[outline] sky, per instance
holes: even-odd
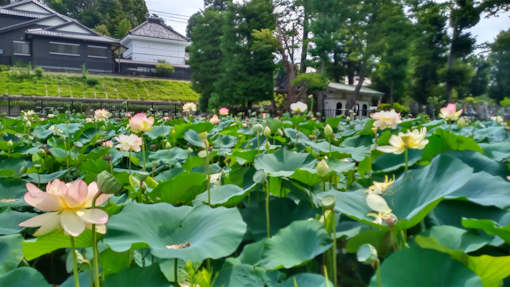
[[[165,18],[168,24],[181,33],[185,34],[187,24],[186,23],[188,17],[202,9],[203,9],[203,0],[146,0],[148,8],[151,13],[155,13]],[[499,17],[483,18],[478,25],[469,30],[475,35],[479,44],[486,42],[493,42],[497,35],[500,31],[510,29],[510,13],[502,13]]]

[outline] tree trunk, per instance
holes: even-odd
[[[459,35],[459,30],[455,27],[455,23],[452,24],[454,30],[453,33],[452,38],[452,42],[450,46],[448,58],[447,69],[447,75],[446,80],[445,93],[444,95],[446,99],[447,99],[449,103],[452,101],[452,93],[453,87],[450,81],[449,77],[452,70],[453,69],[456,58],[454,47],[454,44],[457,39]]]
[[[310,0],[303,0],[303,7],[304,11],[303,22],[303,35],[302,44],[300,65],[300,72],[302,73],[306,73],[307,65],[306,61],[307,61],[308,48],[309,40],[309,14],[308,1]]]
[[[278,22],[276,22],[276,31],[279,44],[278,50],[282,57],[283,66],[286,72],[287,76],[287,81],[288,85],[287,90],[287,97],[285,103],[285,107],[287,111],[290,111],[290,105],[298,100],[296,89],[292,84],[292,83],[296,77],[296,68],[294,64],[287,54],[285,50],[285,41],[283,37],[283,32]]]
[[[347,102],[346,107],[347,110],[351,110],[354,106],[356,102],[359,98],[360,91],[363,85],[365,78],[366,63],[362,63],[359,75],[359,79],[354,91],[353,95],[350,96]]]
[[[389,96],[391,105],[393,105],[394,101],[393,92],[394,94],[394,81],[393,79],[391,80],[390,89]]]

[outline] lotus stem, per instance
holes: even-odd
[[[174,282],[176,286],[179,286],[178,275],[178,260],[176,257],[174,260],[174,278],[175,282]]]
[[[337,248],[336,229],[336,224],[334,216],[334,211],[332,216],[333,218],[333,222],[332,224],[333,230],[332,234],[333,238],[332,256],[333,270],[333,278],[334,286],[337,287],[338,287],[337,268]]]
[[[128,164],[129,174],[131,174],[131,151],[129,151],[128,154]]]
[[[100,287],[99,270],[99,254],[97,244],[97,237],[96,226],[94,223],[92,226],[92,231],[93,249],[94,261],[93,259],[94,271],[94,286],[96,287]],[[102,193],[100,190],[95,196],[93,199],[92,204],[92,208],[96,208],[96,201],[98,198]]]
[[[75,287],[79,287],[80,286],[78,274],[78,268],[76,251],[74,237],[70,235],[72,253],[73,265],[73,274],[75,283]]]
[[[267,237],[269,238],[271,237],[270,228],[270,212],[269,208],[270,194],[269,180],[267,178],[266,180],[266,200],[265,204],[266,220],[266,225]]]
[[[405,148],[405,153],[404,151],[405,155],[405,171],[408,171],[408,150],[409,149]]]
[[[146,170],[146,149],[145,151],[146,147],[145,141],[142,134],[142,153],[143,165],[143,169],[144,173]]]
[[[209,153],[207,145],[206,146],[206,153],[205,166],[205,170],[207,177],[207,184],[208,200],[208,204],[210,207],[211,203],[211,199],[210,184],[211,186],[210,179],[209,162]]]
[[[377,259],[376,264],[376,271],[377,277],[378,287],[382,287],[382,278],[380,268],[380,261],[381,260]]]

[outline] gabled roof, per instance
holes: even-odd
[[[346,92],[354,92],[356,87],[357,86],[352,85],[348,85],[339,83],[329,83],[328,88],[335,90]],[[360,91],[361,95],[362,94],[374,96],[381,96],[385,94],[383,93],[366,87],[362,87]]]
[[[76,20],[59,13],[36,0],[25,0],[1,7],[0,8],[0,14],[5,14],[32,18],[32,20],[28,20],[24,22],[6,27],[0,28],[0,34],[15,29],[20,29],[34,25],[49,26],[42,28],[36,28],[28,29],[25,33],[32,35],[59,37],[64,38],[89,40],[107,43],[118,43],[118,40],[108,37],[103,36],[82,24]],[[62,21],[49,22],[52,19],[59,19]]]
[[[164,20],[156,16],[151,16],[146,21],[135,28],[129,31],[128,36],[131,35],[145,37],[162,39],[187,42],[188,40],[186,37],[177,32],[172,28],[164,23]]]

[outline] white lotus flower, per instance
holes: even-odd
[[[290,105],[290,110],[291,108],[292,113],[306,113],[308,108],[306,104],[302,102],[299,101]]]

